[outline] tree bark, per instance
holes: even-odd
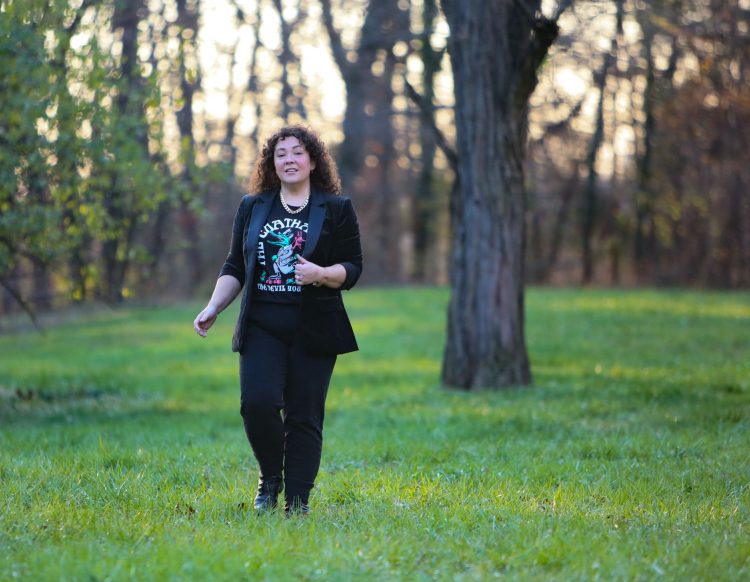
[[[537,16],[541,1],[465,0],[443,0],[442,5],[451,30],[448,44],[451,57],[455,91],[458,162],[458,186],[451,201],[452,237],[451,280],[452,292],[448,316],[448,335],[443,364],[442,380],[448,386],[467,390],[529,385],[532,380],[524,333],[524,163],[528,100],[536,84],[536,70],[557,34],[556,22]]]

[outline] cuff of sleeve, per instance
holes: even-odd
[[[340,263],[344,268],[346,272],[346,277],[344,282],[341,287],[342,290],[347,290],[352,288],[357,281],[359,277],[360,271],[354,264],[347,262]]]
[[[234,267],[230,265],[225,264],[222,268],[217,277],[220,277],[226,275],[231,275],[239,281],[241,286],[244,285],[244,274]]]

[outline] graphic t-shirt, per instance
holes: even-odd
[[[254,300],[283,303],[300,303],[301,286],[296,284],[294,269],[299,256],[303,252],[308,230],[309,206],[297,214],[290,214],[282,207],[278,195],[274,201],[266,223],[261,229],[258,242],[253,294]]]

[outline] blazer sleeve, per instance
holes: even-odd
[[[341,287],[342,291],[350,289],[357,283],[362,271],[362,253],[359,229],[357,218],[352,202],[349,198],[342,198],[334,233],[333,257],[332,264],[340,264],[346,269],[346,278]]]
[[[228,254],[218,276],[229,275],[234,276],[239,282],[242,287],[245,282],[245,274],[244,255],[243,251],[245,226],[250,205],[250,196],[245,195],[242,200],[235,216],[232,231],[230,246]]]

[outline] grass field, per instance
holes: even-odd
[[[532,289],[527,294],[527,336],[535,380],[533,389],[463,394],[438,387],[447,291],[439,289],[358,289],[345,296],[362,351],[339,358],[328,402],[323,460],[308,519],[286,519],[279,513],[258,517],[249,509],[257,476],[239,418],[237,360],[228,348],[236,308],[231,308],[204,341],[190,329],[198,304],[155,309],[125,308],[58,325],[42,336],[32,332],[0,336],[0,580],[488,580],[750,580],[750,295],[669,291],[592,291]]]

